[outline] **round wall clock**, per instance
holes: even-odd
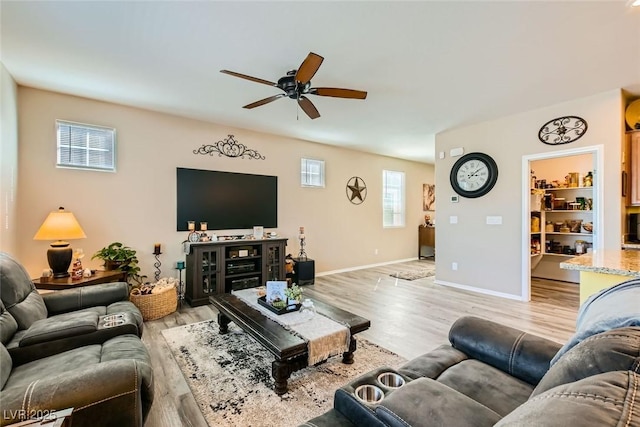
[[[498,175],[498,169],[495,161],[487,154],[477,152],[467,154],[458,159],[453,166],[450,173],[450,182],[455,192],[464,197],[469,198],[475,198],[480,197],[488,193],[496,183]]]
[[[540,141],[549,145],[557,145],[570,143],[575,141],[584,135],[587,130],[587,122],[582,118],[575,116],[564,116],[549,121],[542,126],[538,135]]]

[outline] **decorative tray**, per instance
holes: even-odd
[[[258,303],[264,307],[277,314],[280,315],[300,310],[301,305],[300,303],[292,305],[288,305],[281,309],[279,309],[266,302],[266,296],[258,297]]]

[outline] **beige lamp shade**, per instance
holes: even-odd
[[[58,211],[51,212],[45,220],[35,235],[33,240],[49,240],[60,241],[86,238],[85,234],[73,213],[65,211],[63,207],[60,207]]]

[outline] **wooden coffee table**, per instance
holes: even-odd
[[[217,294],[209,298],[210,303],[218,310],[218,321],[221,335],[228,332],[228,324],[232,321],[244,331],[255,339],[275,356],[275,360],[272,364],[272,375],[275,381],[274,390],[276,394],[281,395],[287,392],[287,382],[292,372],[308,367],[308,349],[306,341],[285,328],[259,311],[250,306],[234,295],[230,294]],[[313,302],[317,312],[343,324],[350,329],[350,344],[347,352],[343,353],[343,363],[349,364],[354,362],[353,354],[356,350],[355,334],[370,328],[369,320],[333,306],[314,298]]]

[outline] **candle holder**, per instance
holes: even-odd
[[[162,254],[161,249],[161,245],[159,244],[155,244],[154,247],[154,251],[153,253],[156,260],[154,264],[156,271],[154,274],[155,279],[156,283],[159,280],[161,272],[160,267],[161,267],[161,263],[159,257]]]
[[[179,272],[178,296],[178,298],[179,306],[182,307],[182,302],[183,304],[185,294],[184,289],[184,283],[182,280],[182,272],[185,268],[185,262],[183,261],[177,261],[176,264],[176,268]]]
[[[306,261],[307,259],[307,255],[305,251],[305,242],[306,238],[304,232],[304,227],[300,227],[299,230],[299,237],[298,235],[300,245],[300,249],[298,257],[299,260]]]

